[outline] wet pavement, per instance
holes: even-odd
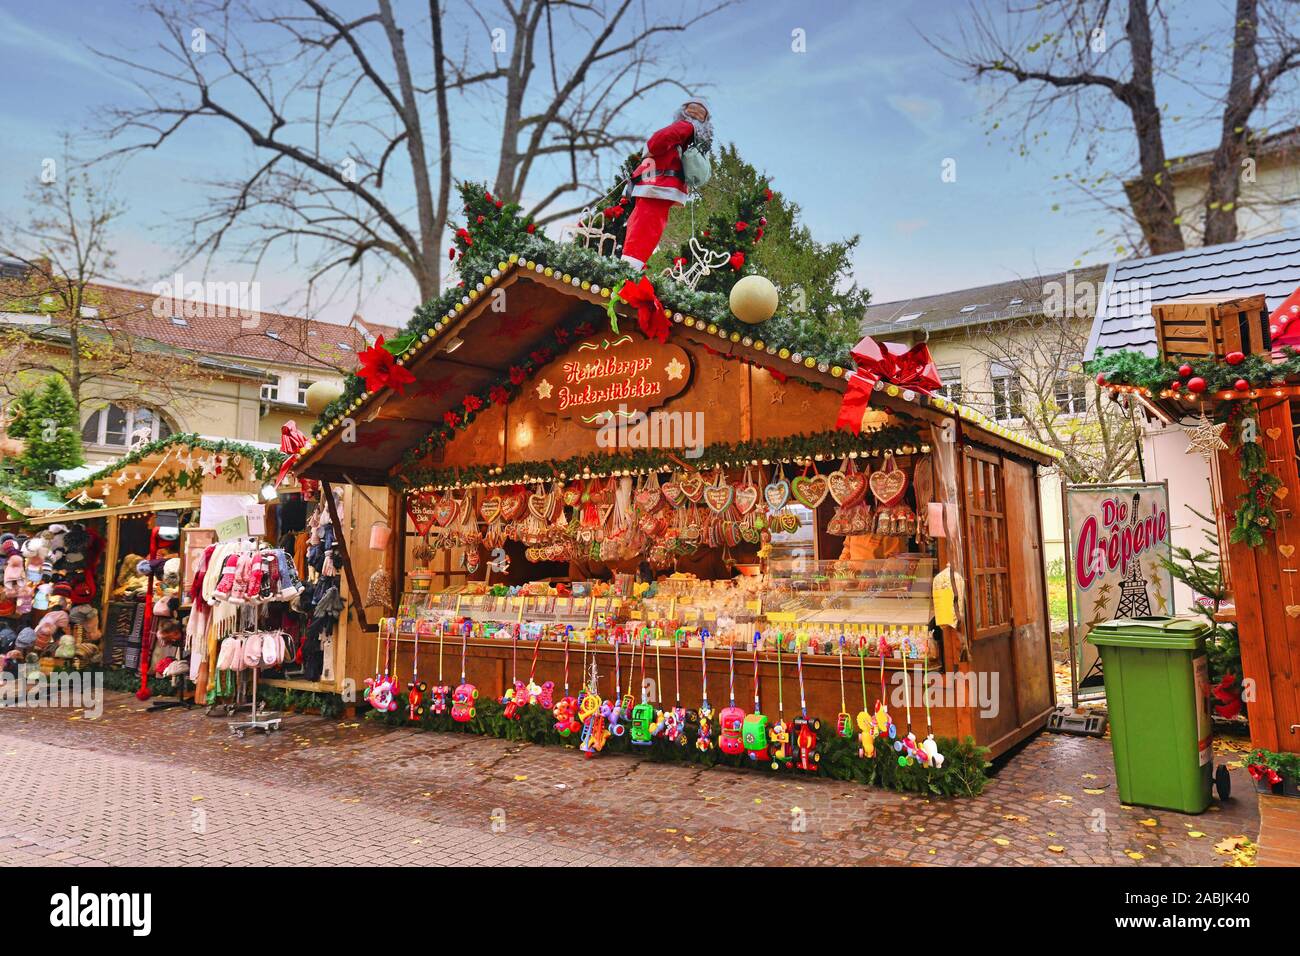
[[[1001,765],[981,797],[932,800],[811,777],[656,763],[614,754],[587,761],[577,751],[470,736],[385,728],[369,722],[287,714],[280,733],[232,738],[223,718],[205,716],[202,709],[154,712],[129,695],[110,693],[98,720],[67,710],[0,709],[0,865],[139,864],[235,865],[248,864],[667,864],[700,865],[859,864],[932,865],[1228,865],[1235,857],[1222,849],[1236,837],[1257,838],[1259,822],[1253,785],[1228,744],[1219,758],[1231,763],[1235,799],[1198,817],[1119,805],[1108,740],[1041,734]]]

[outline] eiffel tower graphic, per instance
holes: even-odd
[[[1115,618],[1135,618],[1152,616],[1149,597],[1145,580],[1142,573],[1141,561],[1135,556],[1131,561],[1125,577],[1121,584],[1121,592],[1117,609],[1115,614]]]

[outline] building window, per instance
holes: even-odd
[[[1086,383],[1084,377],[1067,373],[1058,378],[1055,385],[1055,401],[1060,413],[1068,415],[1081,415],[1086,412],[1088,403]]]
[[[942,386],[934,393],[960,405],[962,401],[962,370],[960,365],[950,365],[946,366],[939,366],[937,369]]]
[[[261,400],[268,402],[274,402],[279,400],[279,381],[278,381],[263,383],[261,386]]]
[[[172,429],[160,413],[146,407],[127,408],[111,403],[92,414],[82,428],[82,441],[90,445],[117,448],[127,448],[164,438],[172,434]]]
[[[307,391],[314,382],[303,378],[299,378],[297,384],[296,403],[302,406],[306,406],[306,399]]]
[[[1019,374],[1012,368],[995,363],[991,366],[991,387],[992,395],[991,408],[993,418],[998,421],[1011,421],[1023,418],[1022,405],[1022,390]]]

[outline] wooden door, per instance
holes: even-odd
[[[1045,714],[1055,706],[1050,627],[1047,608],[1038,479],[1035,466],[1006,458],[1003,465],[1004,485],[1009,502],[1016,503],[1007,510],[1007,525],[1013,626],[1012,646],[1016,677],[1016,700],[1022,720]]]

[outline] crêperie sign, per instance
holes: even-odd
[[[529,386],[539,403],[540,409],[591,427],[598,427],[615,417],[623,417],[660,406],[686,389],[691,375],[691,357],[682,347],[671,343],[662,343],[629,333],[600,336],[582,341],[564,355],[539,371]]]

